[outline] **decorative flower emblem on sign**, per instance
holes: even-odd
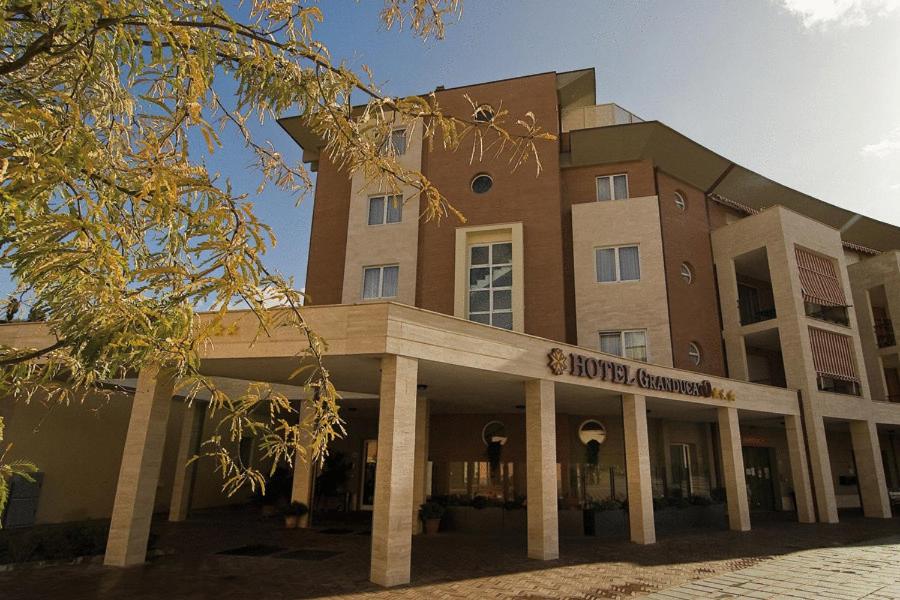
[[[562,375],[568,368],[568,358],[565,352],[561,349],[557,348],[553,348],[548,355],[548,366],[554,375]]]

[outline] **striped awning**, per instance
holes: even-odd
[[[827,258],[819,256],[796,246],[795,250],[802,290],[804,301],[826,306],[849,306],[833,261]]]
[[[859,382],[853,365],[851,339],[847,336],[817,328],[809,327],[809,332],[815,369],[818,375],[853,382]]]

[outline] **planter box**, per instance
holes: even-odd
[[[684,508],[670,507],[654,510],[654,521],[657,532],[669,532],[700,527],[704,528],[723,529],[727,528],[725,504],[713,504],[706,506],[689,506]]]
[[[629,529],[628,514],[626,510],[622,509],[617,510],[593,511],[594,531],[594,536],[599,538],[608,539],[627,539],[629,535]]]

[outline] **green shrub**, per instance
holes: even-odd
[[[593,509],[600,511],[621,510],[623,507],[623,503],[615,498],[608,498],[603,500],[593,502],[591,506]]]
[[[105,552],[109,529],[108,521],[81,522],[36,526],[28,528],[7,530],[0,531],[0,564],[53,560],[68,560],[83,556],[99,555]],[[148,546],[152,549],[156,546],[158,536],[151,534]]]

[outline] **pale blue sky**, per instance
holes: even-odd
[[[448,26],[446,40],[423,42],[404,32],[386,31],[377,24],[378,0],[326,0],[320,4],[327,18],[320,35],[335,57],[345,58],[353,65],[369,64],[387,94],[406,94],[533,73],[596,67],[598,102],[614,101],[644,118],[659,120],[721,154],[768,177],[826,201],[895,224],[900,224],[900,0],[697,0],[692,2],[577,0],[466,0],[462,19]],[[312,198],[295,209],[292,201],[271,190],[256,201],[260,215],[274,226],[280,242],[269,256],[274,267],[304,284]],[[249,163],[242,149],[228,146],[211,158],[211,164],[233,179],[237,189],[253,192],[259,177],[240,166]],[[255,128],[287,156],[300,151],[275,123]],[[10,290],[9,282],[0,281],[0,294]]]

